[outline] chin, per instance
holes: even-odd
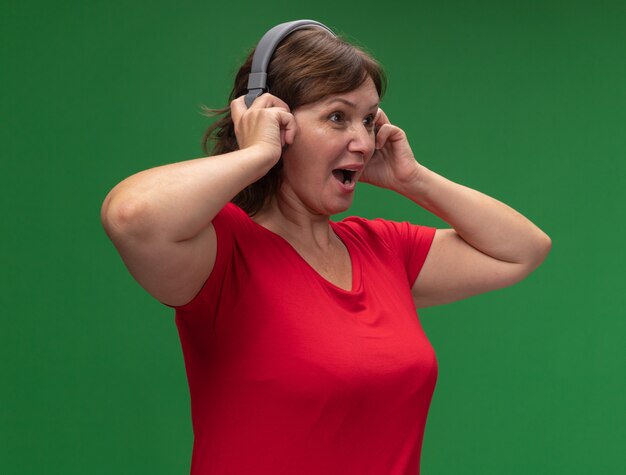
[[[328,215],[331,216],[338,214],[343,213],[347,211],[351,208],[352,204],[352,199],[350,199],[349,202],[345,203],[338,203],[331,207],[327,208],[329,210]]]

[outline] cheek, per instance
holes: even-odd
[[[283,154],[285,161],[285,165],[290,162],[288,168],[291,170],[308,174],[310,178],[322,174],[327,175],[329,166],[331,166],[333,161],[340,157],[347,146],[347,141],[345,135],[334,129],[318,125],[306,125],[301,123],[293,143],[287,147]],[[374,150],[374,142],[372,137],[372,153]]]

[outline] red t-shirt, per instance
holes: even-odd
[[[252,221],[241,209],[229,203],[213,221],[217,236],[217,255],[214,269],[200,292],[191,302],[176,309],[176,321],[182,345],[190,390],[194,440],[191,473],[195,475],[348,475],[418,475],[424,426],[437,377],[437,360],[418,319],[410,291],[428,253],[436,229],[391,221],[350,218],[330,225],[348,249],[352,263],[352,290],[344,290],[323,279],[283,238]]]

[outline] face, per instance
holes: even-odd
[[[303,211],[317,215],[330,216],[347,210],[352,202],[356,185],[363,169],[375,151],[374,125],[379,103],[379,97],[372,80],[368,78],[359,88],[349,92],[330,96],[316,102],[299,107],[293,113],[298,126],[294,142],[285,149],[282,156],[283,162],[283,179],[278,198],[289,201],[290,206],[299,207]]]

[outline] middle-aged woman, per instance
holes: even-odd
[[[418,474],[424,426],[437,375],[436,358],[417,317],[416,308],[443,304],[511,285],[523,279],[543,261],[551,246],[550,238],[526,218],[497,200],[442,177],[415,159],[404,131],[392,124],[379,105],[385,81],[379,65],[368,55],[322,28],[309,26],[287,35],[273,54],[267,77],[271,93],[262,94],[248,107],[243,100],[252,57],[240,68],[225,116],[208,131],[207,141],[214,141],[213,155],[145,170],[122,181],[108,195],[101,210],[104,226],[133,276],[156,299],[176,309],[176,320],[182,344],[190,389],[194,439],[192,474],[351,474]],[[406,221],[412,220],[411,202],[449,223],[450,229],[435,229],[414,224],[352,218],[336,222],[329,218],[350,208],[359,181],[388,189],[407,198]]]

